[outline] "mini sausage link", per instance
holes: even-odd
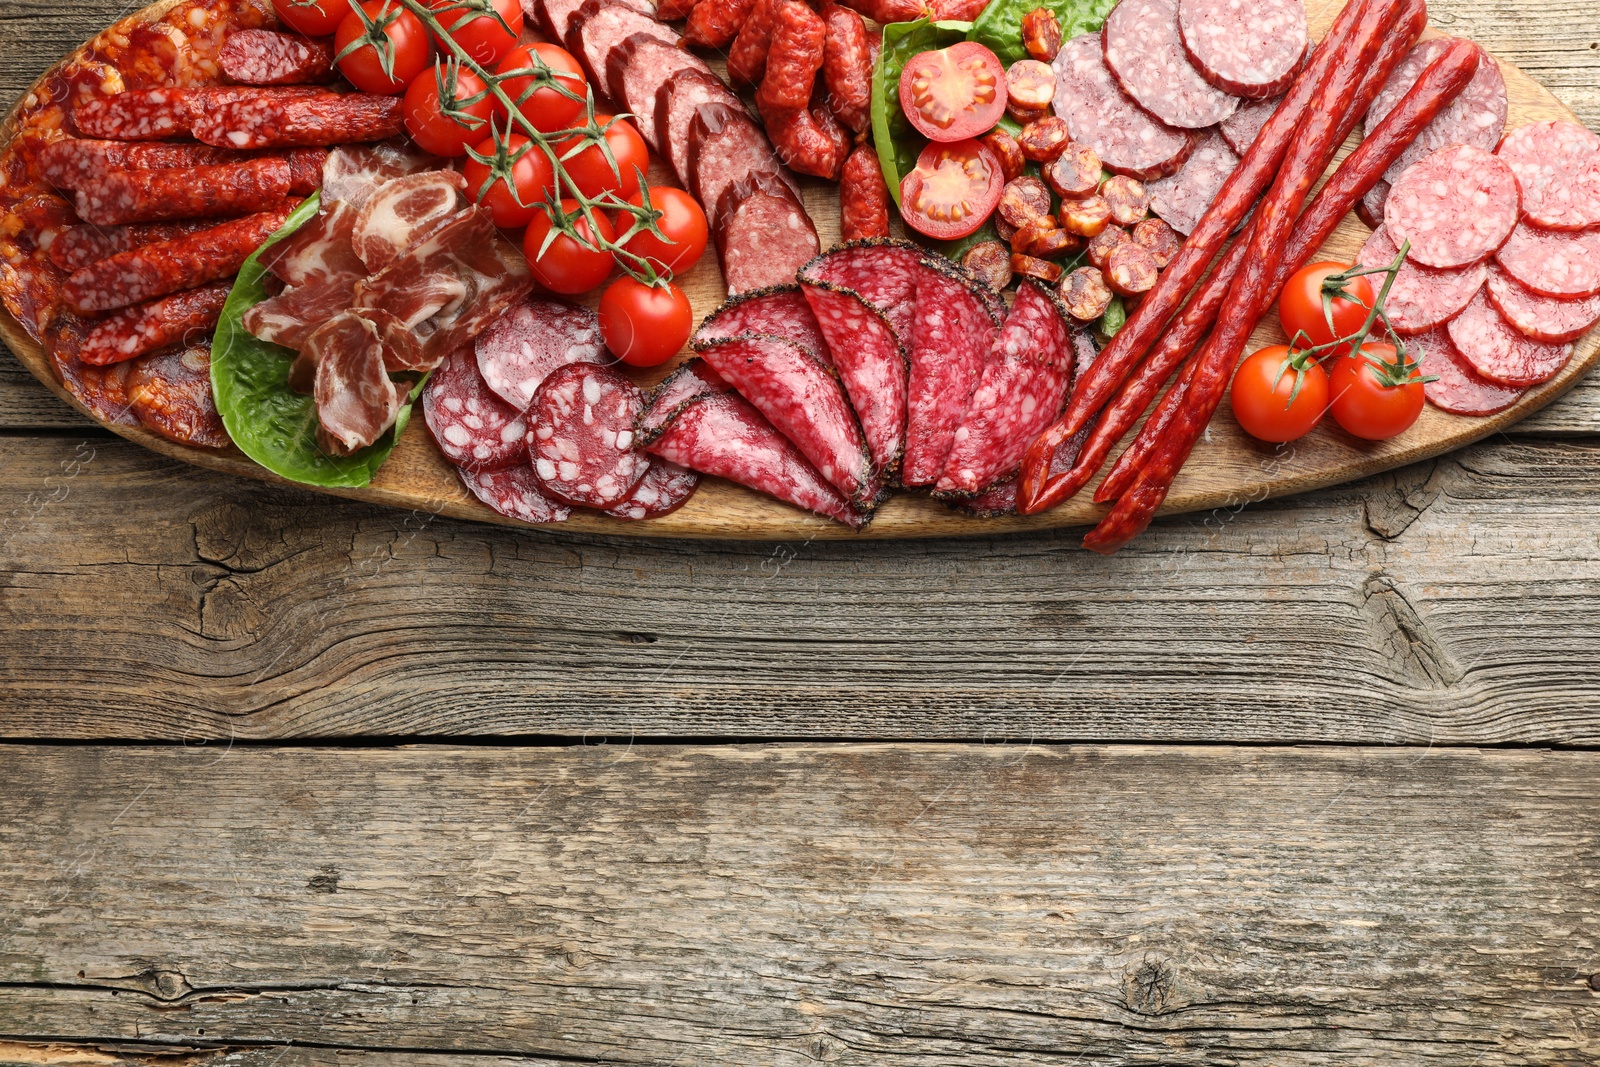
[[[1010,258],[1011,254],[1005,245],[995,241],[985,241],[971,247],[962,258],[962,265],[972,272],[980,281],[997,291],[1003,290],[1011,283],[1013,276]]]
[[[993,151],[1000,164],[1004,181],[1009,182],[1021,176],[1026,166],[1026,158],[1017,140],[1006,130],[997,127],[978,140]]]
[[[1144,219],[1148,214],[1151,195],[1145,185],[1136,179],[1122,175],[1116,175],[1106,180],[1099,193],[1111,204],[1112,217],[1120,226],[1131,227]]]
[[[1087,260],[1098,268],[1105,269],[1110,254],[1123,243],[1132,242],[1129,232],[1115,225],[1108,225],[1101,232],[1090,239],[1087,246]]]
[[[755,0],[699,0],[690,12],[682,34],[684,42],[693,46],[720,50],[728,47],[750,15]]]
[[[1062,199],[1084,199],[1095,195],[1098,189],[1102,171],[1100,159],[1093,148],[1070,141],[1044,170],[1045,180]]]
[[[1042,111],[1050,106],[1055,91],[1056,79],[1054,72],[1048,63],[1035,60],[1021,60],[1012,64],[1007,70],[1008,107],[1013,104],[1020,109]]]
[[[1052,285],[1059,281],[1064,269],[1058,264],[1023,254],[1014,253],[1011,257],[1011,268],[1014,273],[1037,279]]]
[[[1059,22],[1053,12],[1046,8],[1038,7],[1024,15],[1021,21],[1021,33],[1024,47],[1035,60],[1048,63],[1054,60],[1063,43],[1063,33]]]
[[[1114,295],[1101,269],[1093,266],[1084,266],[1073,271],[1060,280],[1059,293],[1070,315],[1079,322],[1088,323],[1100,318],[1106,311]]]
[[[924,15],[924,5],[922,0],[840,0],[842,5],[881,25],[897,22],[915,21]]]
[[[1118,243],[1107,256],[1104,270],[1108,283],[1114,292],[1127,297],[1138,296],[1148,291],[1155,285],[1160,272],[1154,258],[1146,248],[1129,239]]]
[[[1149,218],[1135,225],[1132,234],[1133,240],[1148,250],[1154,259],[1158,268],[1164,268],[1182,246],[1182,238],[1166,221],[1156,218]]]
[[[808,105],[824,56],[827,25],[803,0],[781,0],[775,15],[766,70],[756,94],[757,105],[763,117],[790,110],[804,109]],[[702,0],[702,6],[713,0]]]
[[[1092,195],[1084,199],[1063,201],[1058,217],[1058,222],[1063,229],[1087,238],[1097,237],[1105,231],[1111,220],[1111,208],[1109,203],[1100,195]]]
[[[825,109],[799,108],[764,114],[769,137],[780,160],[798,172],[837,181],[849,148],[849,139]]]
[[[889,194],[875,149],[869,145],[860,145],[850,154],[844,166],[840,183],[841,233],[845,241],[887,237],[889,233]]]
[[[865,23],[859,14],[834,3],[826,3],[821,11],[826,30],[822,73],[830,107],[842,123],[858,135],[870,127],[872,65],[868,46]]]
[[[756,0],[748,18],[740,28],[728,51],[727,66],[730,81],[736,86],[755,86],[760,84],[766,69],[776,9],[783,0]]]
[[[1017,140],[1025,157],[1031,161],[1043,164],[1052,161],[1064,151],[1070,142],[1070,136],[1066,122],[1056,116],[1047,116],[1025,126]]]
[[[1031,176],[1023,176],[1008,182],[1003,189],[997,211],[1000,217],[1014,226],[1020,226],[1033,219],[1050,216],[1051,212],[1051,198],[1049,190],[1042,181]]]

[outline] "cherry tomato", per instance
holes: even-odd
[[[449,37],[459,45],[480,65],[490,68],[511,50],[523,28],[524,17],[519,0],[423,0],[444,28]]]
[[[489,120],[496,110],[493,98],[487,94],[485,82],[471,71],[446,64],[437,64],[431,73],[425,72],[412,81],[404,94],[403,105],[404,122],[411,137],[424,151],[440,156],[463,156],[469,145],[479,145],[491,129]],[[478,121],[463,123],[460,119],[443,114],[447,100],[455,110],[470,116]],[[481,99],[468,103],[463,102],[481,94]]]
[[[967,40],[943,49],[920,53],[912,58],[903,69],[898,86],[901,109],[918,132],[935,142],[954,142],[976,137],[992,129],[1004,112],[1007,99],[1006,70],[996,55],[981,44]]]
[[[595,115],[596,125],[605,131],[604,136],[619,169],[615,174],[598,143],[591,143],[570,158],[567,153],[580,143],[581,137],[570,138],[558,143],[556,150],[568,174],[585,197],[594,198],[607,191],[613,191],[625,199],[637,193],[639,188],[639,174],[646,173],[648,166],[648,150],[642,137],[634,126],[625,119],[614,119],[608,115]]]
[[[1328,407],[1329,388],[1327,375],[1320,365],[1312,362],[1306,367],[1297,393],[1290,399],[1297,383],[1293,369],[1284,370],[1288,346],[1268,346],[1247,357],[1237,371],[1232,384],[1232,406],[1237,421],[1251,435],[1263,441],[1281,443],[1298,439],[1315,427]]]
[[[626,250],[649,260],[657,271],[679,276],[692,268],[703,255],[707,242],[707,221],[701,206],[688,193],[675,187],[651,186],[648,190],[653,210],[662,214],[654,223],[665,237],[665,242],[648,231],[640,231],[622,245]],[[634,215],[618,211],[614,229],[621,235],[635,223]],[[643,206],[643,193],[635,193],[627,201],[638,208]]]
[[[693,314],[688,299],[677,286],[669,282],[648,286],[629,276],[623,276],[612,283],[601,297],[599,312],[602,336],[608,349],[623,362],[640,367],[658,366],[674,356],[688,340],[693,326]]]
[[[575,295],[594,289],[608,278],[615,262],[610,252],[583,244],[566,233],[558,233],[546,249],[545,240],[554,227],[550,215],[542,209],[536,209],[525,233],[523,247],[536,281],[547,289],[560,294]],[[573,219],[575,231],[588,241],[594,241],[594,232],[585,216],[577,215],[578,205],[575,200],[562,200],[561,205],[564,214]],[[615,237],[609,221],[601,211],[594,213],[601,241],[610,242]]]
[[[519,111],[540,132],[550,132],[570,128],[581,119],[585,106],[587,82],[579,64],[570,53],[553,44],[537,43],[512,49],[499,64],[496,72],[501,75],[520,70],[538,70],[541,62],[549,71],[542,77],[533,74],[507,78],[501,85],[509,97],[519,104]],[[573,92],[573,97],[565,96],[556,85]]]
[[[485,208],[498,228],[513,229],[528,224],[535,216],[556,180],[546,152],[521,135],[509,135],[502,147],[492,135],[478,143],[463,165],[463,173],[467,183],[467,195]]]
[[[1338,359],[1331,376],[1331,412],[1336,422],[1354,436],[1369,440],[1384,440],[1398,435],[1411,427],[1419,417],[1424,404],[1424,386],[1420,370],[1412,366],[1398,367],[1396,348],[1389,344],[1370,343],[1363,345],[1359,353]],[[1368,357],[1387,365],[1387,369],[1374,366]]]
[[[432,47],[423,23],[396,0],[366,0],[358,9],[352,8],[339,25],[335,37],[335,55],[342,55],[337,64],[341,74],[357,88],[371,93],[398,94],[431,65]],[[346,48],[364,40],[351,53],[345,54]]]
[[[919,232],[938,239],[952,239],[966,236],[977,230],[990,215],[1000,200],[1004,183],[1000,162],[988,147],[974,139],[947,144],[933,143],[924,148],[913,171],[905,176],[901,185],[902,214],[906,223]]]
[[[1360,276],[1344,282],[1343,287],[1355,300],[1335,296],[1332,303],[1332,330],[1323,303],[1323,283],[1328,277],[1350,269],[1350,265],[1336,262],[1319,262],[1307,265],[1295,273],[1284,287],[1279,300],[1280,319],[1288,337],[1302,349],[1325,345],[1340,337],[1348,336],[1360,330],[1375,299],[1375,291],[1368,276]],[[1345,355],[1349,347],[1343,346],[1335,355]],[[1295,341],[1301,331],[1305,336]]]
[[[307,36],[320,37],[333,34],[350,10],[350,0],[273,0],[273,7],[279,18],[292,29]]]

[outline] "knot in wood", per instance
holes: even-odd
[[[140,973],[138,977],[140,986],[153,997],[163,1001],[175,1001],[180,1000],[193,991],[182,972],[161,968],[150,968]]]
[[[1177,971],[1169,961],[1152,957],[1147,957],[1138,964],[1125,972],[1123,985],[1124,1001],[1129,1010],[1141,1015],[1154,1016],[1176,1010],[1181,1006],[1177,1001]]]

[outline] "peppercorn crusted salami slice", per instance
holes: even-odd
[[[638,387],[613,369],[587,363],[574,363],[553,371],[539,388],[527,413],[527,445],[535,474],[546,491],[569,503],[605,510],[625,500],[645,474],[649,458],[634,446],[634,424],[644,407]]]
[[[1455,270],[1441,270],[1413,264],[1408,257],[1397,273],[1385,302],[1385,311],[1390,325],[1398,334],[1411,335],[1424,333],[1446,322],[1465,308],[1482,286],[1487,273],[1487,267],[1481,263]],[[1359,266],[1369,269],[1387,269],[1399,252],[1385,229],[1380,227],[1367,240],[1358,257]],[[1375,290],[1381,286],[1382,276],[1369,276]]]
[[[1510,325],[1526,336],[1538,341],[1556,344],[1574,341],[1600,321],[1600,295],[1569,300],[1560,300],[1539,295],[1524,287],[1496,264],[1489,267],[1486,293],[1489,300]]]
[[[1511,276],[1535,293],[1559,299],[1578,299],[1600,294],[1600,230],[1564,232],[1537,229],[1520,223],[1496,253],[1495,259]]]
[[[1412,165],[1448,145],[1466,145],[1493,152],[1500,139],[1508,113],[1508,101],[1503,76],[1493,58],[1479,48],[1479,65],[1473,77],[1449,107],[1439,113],[1384,173],[1384,178],[1392,184]],[[1365,115],[1365,129],[1370,132],[1389,114],[1425,71],[1457,39],[1440,36],[1417,44],[1395,68]]]
[[[1422,265],[1439,268],[1459,268],[1483,261],[1501,247],[1516,226],[1521,208],[1517,179],[1505,162],[1479,147],[1456,144],[1443,148],[1408,169],[1392,187],[1384,207],[1385,226],[1393,242],[1410,242],[1410,257]]]
[[[489,389],[480,372],[471,346],[454,349],[428,379],[421,398],[425,423],[438,448],[455,466],[472,469],[496,469],[528,461],[527,424],[522,414]]]
[[[635,424],[635,441],[639,447],[646,448],[660,436],[682,405],[694,399],[733,391],[701,357],[696,356],[686,361],[655,387],[646,398],[644,410]]]
[[[1481,377],[1507,386],[1520,388],[1533,386],[1553,378],[1570,359],[1573,349],[1571,343],[1549,344],[1529,338],[1512,328],[1481,291],[1461,313],[1451,320],[1447,328],[1449,337],[1457,352]]]
[[[1201,134],[1193,153],[1176,174],[1153,181],[1147,186],[1150,197],[1150,208],[1174,229],[1185,235],[1191,232],[1212,202],[1222,185],[1238,165],[1239,157],[1219,130],[1211,129]]]
[[[1524,218],[1533,225],[1556,230],[1577,230],[1600,224],[1600,182],[1584,183],[1585,170],[1597,173],[1594,165],[1600,158],[1600,137],[1574,122],[1544,121],[1524,125],[1507,133],[1495,152],[1516,174],[1521,189]]]
[[[697,488],[701,478],[699,473],[660,457],[651,457],[648,469],[627,499],[605,511],[608,516],[627,521],[636,521],[664,516],[676,510],[689,500]]]
[[[872,239],[836,248],[805,265],[799,275],[802,282],[827,283],[850,290],[881,311],[888,320],[901,347],[909,351],[916,308],[916,284],[931,264],[928,254],[918,247],[904,241]]]
[[[1521,398],[1527,390],[1505,386],[1481,377],[1456,350],[1444,326],[1408,341],[1408,349],[1411,356],[1419,361],[1422,374],[1436,378],[1424,385],[1426,400],[1442,411],[1463,416],[1486,416],[1508,409]]]
[[[1148,181],[1177,171],[1194,148],[1189,132],[1168,126],[1147,114],[1120,88],[1105,64],[1100,32],[1077,36],[1064,44],[1052,64],[1058,80],[1052,103],[1055,113],[1067,123],[1073,140],[1094,148],[1104,166],[1111,171]]]
[[[592,310],[530,297],[510,309],[475,340],[475,352],[479,371],[490,389],[518,411],[526,411],[539,387],[550,373],[571,363],[608,363],[597,316]]]
[[[860,422],[871,457],[871,468],[878,480],[888,479],[897,468],[903,455],[906,424],[907,356],[885,314],[852,290],[802,275],[802,286]]]
[[[981,295],[981,284],[956,268],[941,269],[931,264],[920,271],[915,287],[916,313],[912,328],[908,389],[905,457],[900,481],[909,486],[934,484],[943,469],[957,426],[961,423],[1003,318]]]
[[[144,356],[134,365],[126,381],[126,394],[130,409],[141,425],[177,443],[206,448],[225,448],[231,443],[215,405],[210,378],[210,347],[209,342],[178,351]]]
[[[1121,88],[1150,114],[1170,126],[1185,129],[1201,129],[1215,125],[1232,115],[1240,103],[1237,97],[1209,83],[1189,59],[1179,27],[1179,0],[1120,0],[1107,17],[1102,32],[1105,64]]]
[[[531,524],[544,524],[563,521],[570,517],[571,509],[567,504],[553,499],[546,493],[528,464],[516,464],[509,467],[491,470],[458,469],[457,473],[464,486],[476,497],[499,514]]]
[[[783,285],[739,294],[730,298],[707,317],[696,332],[691,343],[698,347],[743,334],[759,334],[784,338],[798,345],[832,366],[832,354],[808,302],[799,285]]]
[[[1304,0],[1252,0],[1247,4],[1217,0],[1179,0],[1178,19],[1183,47],[1191,63],[1210,84],[1227,93],[1255,99],[1283,93],[1296,75],[1309,40]]]

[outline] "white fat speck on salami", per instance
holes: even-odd
[[[552,372],[538,389],[527,412],[527,443],[533,470],[546,492],[569,503],[605,510],[625,500],[643,477],[650,459],[634,445],[634,425],[644,407],[642,394],[632,382],[614,370],[589,363],[575,363]]]
[[[1559,299],[1578,299],[1600,294],[1600,230],[1569,232],[1542,230],[1524,224],[1518,225],[1495,256],[1498,263],[1514,278],[1535,293]]]
[[[831,366],[833,354],[799,285],[786,285],[739,294],[729,299],[706,318],[690,342],[698,347],[743,334],[759,334],[784,338],[807,350]]]
[[[1493,58],[1479,48],[1479,65],[1472,79],[1452,103],[1437,115],[1386,171],[1384,177],[1392,184],[1397,183],[1402,173],[1421,159],[1448,145],[1467,145],[1489,151],[1494,150],[1504,130],[1508,109],[1508,100],[1503,76]],[[1456,38],[1442,37],[1421,42],[1398,64],[1370,106],[1364,118],[1365,129],[1370,132],[1390,113],[1426,70]]]
[[[1456,350],[1481,377],[1511,387],[1529,387],[1552,379],[1568,362],[1574,350],[1571,344],[1550,344],[1529,338],[1512,328],[1481,292],[1447,326],[1449,337]]]
[[[955,272],[928,267],[923,272],[916,285],[916,314],[913,325],[907,400],[906,446],[901,479],[904,485],[931,485],[938,479],[950,450],[954,434],[964,416],[1003,318],[981,296],[980,284]]]
[[[1408,257],[1397,273],[1384,304],[1389,325],[1398,333],[1406,335],[1422,334],[1449,320],[1465,308],[1482,286],[1487,274],[1487,267],[1481,263],[1454,270],[1441,270],[1413,264]],[[1387,269],[1398,253],[1398,249],[1385,229],[1380,227],[1368,238],[1358,257],[1358,266],[1369,269]],[[1375,291],[1382,287],[1382,275],[1369,275],[1368,279]]]
[[[519,411],[528,409],[534,394],[550,372],[573,363],[609,363],[596,314],[591,310],[530,297],[510,309],[475,340],[475,352],[479,370],[490,389]]]
[[[1269,97],[1286,91],[1298,70],[1309,40],[1304,0],[1179,0],[1178,18],[1183,46],[1192,64],[1210,84],[1225,92],[1250,98]]]
[[[1546,297],[1533,292],[1516,281],[1496,263],[1489,268],[1486,292],[1490,301],[1510,325],[1526,336],[1545,343],[1557,344],[1574,341],[1600,322],[1600,295],[1567,300]]]
[[[1216,125],[1234,113],[1239,105],[1239,98],[1208,83],[1187,56],[1179,26],[1178,0],[1120,0],[1105,21],[1102,33],[1105,64],[1121,88],[1148,112],[1170,126],[1185,129],[1201,129]]]
[[[1185,235],[1190,233],[1210,206],[1219,190],[1238,165],[1239,157],[1219,130],[1211,129],[1202,134],[1193,153],[1176,174],[1150,182],[1147,187],[1151,197],[1150,204],[1152,210],[1176,230]]]
[[[678,509],[693,495],[701,479],[700,473],[659,457],[651,457],[649,468],[627,499],[604,512],[609,516],[627,521],[637,521],[664,516]]]
[[[570,517],[571,509],[567,504],[553,499],[546,494],[529,465],[518,464],[510,467],[494,470],[472,470],[458,467],[458,476],[467,489],[481,501],[501,515],[532,524],[543,524],[563,521]]]
[[[1455,349],[1444,326],[1407,341],[1408,354],[1419,362],[1422,374],[1436,378],[1424,385],[1426,399],[1441,411],[1463,416],[1487,416],[1509,408],[1523,396],[1526,390],[1496,383],[1481,377]]]
[[[454,349],[430,377],[421,397],[426,426],[441,452],[456,466],[474,469],[496,469],[527,462],[527,426],[522,414],[489,389],[483,380],[470,345]]]
[[[1194,148],[1189,132],[1170,127],[1146,114],[1118,85],[1105,64],[1100,33],[1075,36],[1062,47],[1052,64],[1058,79],[1052,107],[1067,124],[1073,141],[1093,147],[1106,169],[1145,181],[1176,172]]]
[[[1600,180],[1585,184],[1586,171],[1600,177],[1600,137],[1578,124],[1562,121],[1545,121],[1526,124],[1507,133],[1495,153],[1511,167],[1521,186],[1524,220],[1538,227],[1561,230],[1577,230],[1600,224]]]
[[[1408,169],[1392,187],[1384,207],[1385,225],[1393,242],[1410,242],[1410,258],[1425,266],[1457,269],[1486,259],[1502,246],[1517,224],[1521,204],[1516,177],[1506,163],[1485,150],[1468,145],[1453,145],[1439,150]]]

